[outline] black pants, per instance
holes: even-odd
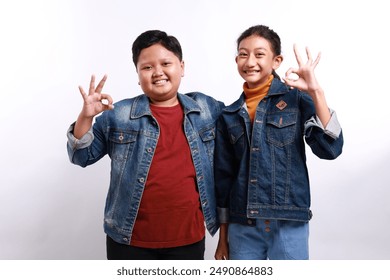
[[[107,259],[110,260],[204,260],[205,244],[205,237],[200,241],[193,244],[178,247],[157,249],[142,248],[118,243],[108,236],[107,235],[106,241]]]

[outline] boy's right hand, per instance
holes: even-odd
[[[102,93],[103,87],[107,78],[105,74],[99,83],[95,88],[95,77],[96,76],[92,75],[88,92],[88,95],[80,85],[79,90],[81,94],[84,101],[82,110],[79,117],[86,118],[92,118],[102,112],[106,110],[110,110],[114,108],[112,99],[110,95]]]
[[[86,134],[91,127],[92,126],[93,118],[100,113],[106,110],[110,110],[114,108],[112,99],[110,95],[101,93],[101,92],[107,78],[106,74],[99,83],[95,89],[95,76],[92,74],[89,90],[87,95],[81,86],[79,86],[80,92],[84,101],[82,110],[78,117],[74,127],[73,134],[76,139],[81,139],[82,136]]]

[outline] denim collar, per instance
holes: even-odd
[[[287,93],[289,91],[287,86],[282,82],[278,79],[274,78],[268,93],[265,97],[266,98],[273,97],[271,96],[283,95]],[[243,107],[245,107],[245,96],[244,92],[242,92],[238,100],[237,100],[229,106],[224,108],[223,111],[227,112],[231,112],[233,113],[238,111]]]
[[[130,119],[134,119],[139,118],[146,115],[152,115],[149,104],[149,98],[144,94],[143,94],[136,97],[130,112]],[[177,95],[180,103],[183,106],[184,114],[187,114],[193,112],[201,112],[202,110],[200,106],[191,98],[186,95],[178,93]]]

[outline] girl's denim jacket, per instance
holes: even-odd
[[[117,242],[125,244],[130,244],[132,232],[150,167],[159,137],[159,125],[153,117],[149,107],[149,101],[146,95],[141,95],[134,98],[123,100],[115,104],[115,109],[103,113],[98,117],[90,131],[79,140],[73,136],[73,125],[69,128],[67,150],[71,162],[84,167],[94,163],[107,154],[111,160],[110,184],[106,202],[104,220],[104,231]],[[217,214],[214,187],[213,162],[216,128],[216,121],[224,105],[220,102],[201,93],[196,92],[187,94],[177,94],[184,111],[184,118],[183,127],[191,151],[193,163],[196,171],[196,181],[206,225],[210,234],[214,235],[218,228]]]
[[[273,79],[268,95],[258,104],[255,117],[252,125],[246,109],[244,92],[236,102],[223,109],[217,124],[217,131],[215,155],[215,174],[218,214],[221,223],[231,222],[254,225],[256,218],[307,221],[311,219],[309,178],[306,164],[305,145],[304,138],[314,154],[323,159],[334,159],[341,154],[343,143],[342,131],[334,111],[330,110],[331,118],[325,130],[317,117],[312,99],[308,94],[288,87],[278,79]]]

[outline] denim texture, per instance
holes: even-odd
[[[229,259],[234,260],[264,260],[268,259],[273,260],[305,260],[309,259],[309,222],[303,222],[284,220],[271,220],[257,219],[255,228],[236,223],[229,224]]]
[[[331,118],[325,130],[315,113],[315,108],[311,97],[306,93],[288,87],[278,79],[274,79],[268,94],[259,104],[256,110],[256,114],[252,125],[246,108],[244,92],[237,101],[223,109],[217,124],[217,131],[215,157],[215,174],[218,214],[220,222],[235,222],[254,226],[257,218],[270,219],[278,219],[300,221],[307,221],[311,219],[309,178],[306,164],[305,141],[315,155],[322,159],[334,159],[342,153],[343,141],[342,131],[335,112],[331,110]]]
[[[149,107],[149,101],[146,95],[141,95],[134,98],[122,100],[116,104],[113,110],[103,112],[96,120],[90,131],[80,139],[76,139],[73,135],[73,124],[69,129],[67,134],[68,138],[67,148],[70,161],[75,164],[85,167],[96,162],[107,154],[111,160],[110,183],[104,213],[104,230],[112,239],[119,243],[126,244],[130,243],[132,232],[150,167],[159,136],[159,125],[153,117]],[[177,94],[184,111],[184,120],[183,127],[191,151],[193,163],[196,171],[196,181],[207,230],[213,236],[220,226],[217,219],[214,186],[213,165],[216,130],[216,121],[224,105],[220,102],[199,92],[184,94]]]

